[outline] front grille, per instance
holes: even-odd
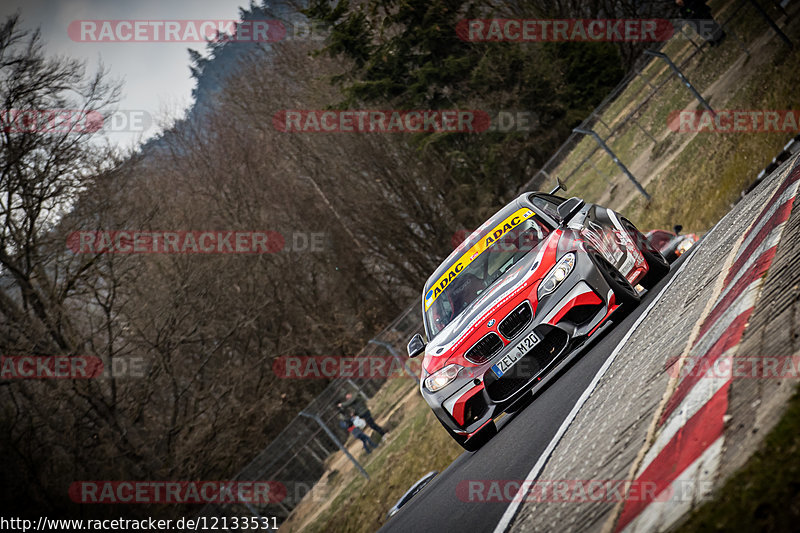
[[[474,364],[482,364],[486,362],[503,348],[503,342],[496,333],[491,332],[475,343],[466,353],[464,357]]]
[[[524,386],[533,378],[542,372],[555,358],[559,356],[566,346],[570,338],[563,330],[552,327],[548,329],[540,326],[536,331],[543,338],[511,368],[498,379],[492,370],[487,371],[484,377],[484,382],[488,396],[494,401],[502,401],[510,397]]]
[[[512,311],[502,320],[498,326],[498,330],[505,338],[510,339],[514,337],[522,331],[532,320],[532,310],[529,302],[526,301]]]

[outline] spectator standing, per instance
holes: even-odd
[[[339,426],[344,429],[345,429],[354,437],[362,441],[362,443],[367,454],[370,454],[372,450],[378,446],[354,423],[353,418],[349,416],[340,409],[338,416],[339,420]]]
[[[371,428],[380,434],[382,438],[386,436],[387,432],[375,422],[364,400],[360,395],[358,396],[348,393],[345,397],[345,402],[338,404],[341,408],[347,411],[352,411],[353,414],[363,419],[367,424]]]

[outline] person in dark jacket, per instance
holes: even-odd
[[[711,46],[715,46],[721,42],[726,36],[725,32],[719,24],[713,19],[710,7],[706,4],[705,0],[676,0],[676,4],[679,6],[680,14],[682,18],[692,22],[697,33],[705,39]]]
[[[365,420],[368,426],[377,432],[383,437],[385,436],[387,432],[375,422],[364,400],[359,396],[354,396],[349,392],[345,397],[345,401],[339,404],[342,409],[351,411],[357,416]]]
[[[339,420],[339,426],[349,432],[354,437],[362,441],[362,443],[367,454],[371,453],[372,449],[377,448],[377,445],[358,427],[354,423],[353,418],[349,416],[340,409],[338,416]]]

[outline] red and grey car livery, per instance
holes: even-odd
[[[417,333],[407,344],[410,358],[424,353],[421,393],[449,434],[466,449],[475,450],[497,431],[493,419],[511,408],[540,382],[544,376],[600,329],[618,308],[635,306],[640,299],[634,285],[650,288],[669,272],[669,264],[631,223],[612,210],[574,198],[565,199],[550,193],[525,193],[499,211],[456,248],[426,282],[422,304],[425,339]]]

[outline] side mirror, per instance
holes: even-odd
[[[408,356],[412,358],[416,357],[424,352],[426,344],[421,335],[417,332],[409,341],[407,346]]]
[[[565,222],[569,221],[573,216],[579,212],[581,208],[585,205],[584,201],[576,197],[572,197],[561,204],[558,208],[558,213],[562,221]]]
[[[556,187],[551,190],[549,194],[552,195],[556,194],[559,190],[562,190],[567,191],[567,187],[559,177],[556,177],[557,183]]]
[[[682,225],[675,225],[673,229],[674,229],[674,233],[679,236],[683,228]]]

